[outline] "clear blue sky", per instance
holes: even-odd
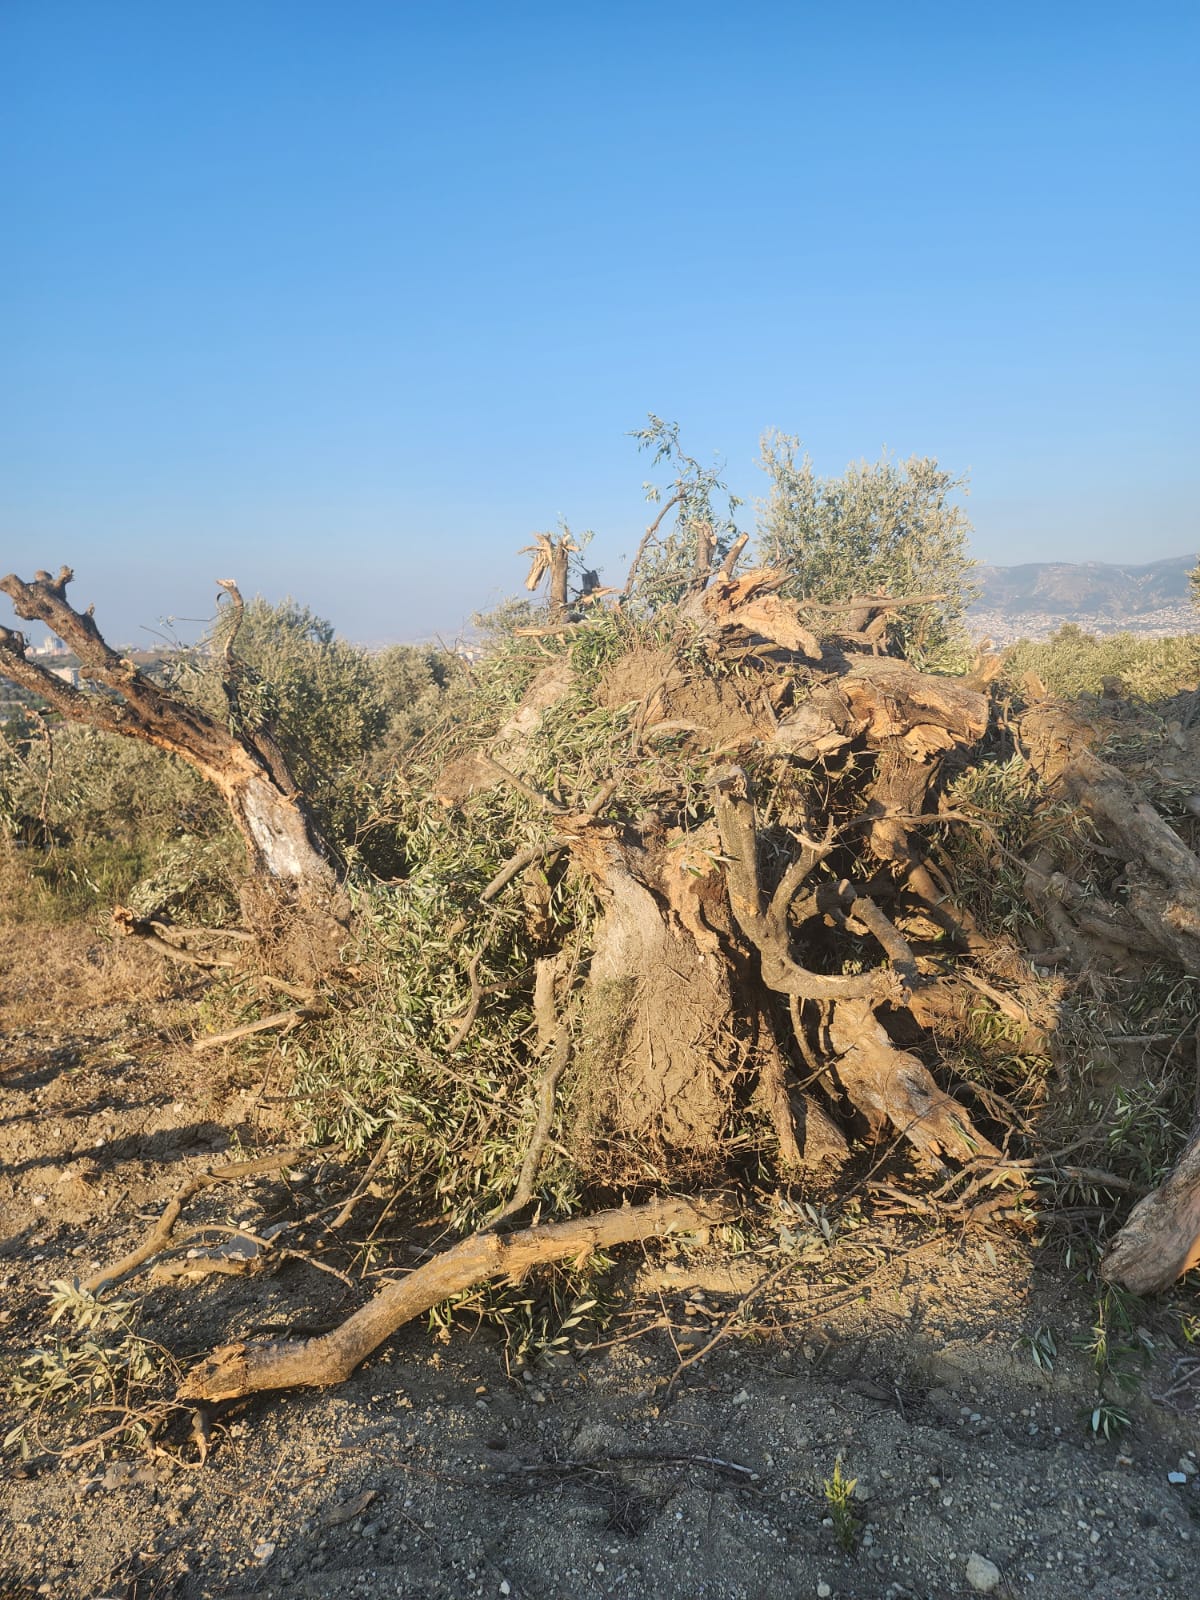
[[[719,457],[747,499],[762,492],[756,441],[769,424],[801,435],[823,473],[882,450],[925,453],[972,477],[971,513],[981,560],[1147,560],[1197,549],[1197,101],[1200,7],[1190,4],[735,3],[313,3],[309,0],[0,0],[0,571],[75,565],[77,598],[120,640],[165,614],[209,615],[217,576],[277,598],[290,591],[362,641],[446,631],[523,580],[516,549],[559,518],[597,533],[594,555],[614,575],[645,522],[644,464],[626,435],[651,410],[678,421],[693,454]]]

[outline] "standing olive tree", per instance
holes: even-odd
[[[759,545],[761,559],[790,573],[783,593],[798,598],[832,602],[883,591],[895,597],[930,596],[923,606],[906,610],[899,626],[908,652],[923,656],[947,643],[974,594],[967,581],[973,562],[967,551],[971,525],[953,495],[966,492],[966,481],[942,470],[935,459],[915,456],[900,464],[885,457],[875,463],[852,463],[840,478],[819,478],[795,437],[773,431],[763,437],[761,462],[770,480],[770,492],[760,508]]]

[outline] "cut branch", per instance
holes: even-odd
[[[113,1265],[94,1274],[83,1281],[81,1288],[95,1295],[128,1276],[162,1250],[169,1240],[187,1201],[203,1189],[225,1182],[233,1182],[275,1171],[317,1155],[315,1150],[287,1149],[248,1161],[212,1167],[195,1174],[181,1185],[143,1242]]]
[[[263,1032],[278,1029],[284,1033],[290,1032],[302,1022],[316,1019],[326,1014],[324,1007],[300,1007],[272,1015],[222,1033],[201,1037],[193,1042],[192,1049],[194,1054],[201,1054],[247,1037]]]
[[[363,1360],[401,1326],[438,1304],[477,1284],[500,1279],[520,1280],[531,1268],[556,1261],[585,1257],[597,1250],[680,1231],[706,1229],[731,1219],[736,1209],[732,1201],[719,1196],[708,1200],[662,1199],[512,1233],[478,1232],[383,1289],[375,1298],[329,1334],[305,1341],[238,1343],[221,1348],[187,1375],[177,1394],[182,1402],[218,1403],[266,1390],[337,1384],[346,1380]]]

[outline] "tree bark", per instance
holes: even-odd
[[[1095,822],[1106,843],[1123,854],[1126,901],[1130,914],[1162,953],[1178,961],[1189,974],[1200,974],[1200,861],[1147,800],[1136,784],[1094,754],[1089,742],[1093,735],[1068,708],[1052,701],[1032,706],[1019,720],[1019,735],[1025,757],[1051,793],[1079,809]]]
[[[221,1348],[186,1376],[177,1396],[181,1401],[216,1404],[265,1390],[307,1386],[326,1386],[343,1382],[363,1360],[401,1326],[441,1302],[481,1282],[500,1279],[520,1280],[532,1267],[571,1258],[585,1258],[595,1250],[679,1231],[706,1229],[729,1220],[736,1213],[734,1203],[719,1197],[707,1200],[661,1199],[511,1233],[483,1232],[472,1235],[387,1287],[329,1334],[305,1341],[239,1343]]]
[[[277,938],[282,919],[296,913],[311,921],[301,966],[331,965],[348,930],[349,908],[336,871],[279,748],[265,727],[233,731],[208,713],[171,694],[106,644],[90,612],[75,611],[65,597],[74,573],[64,566],[56,578],[39,571],[29,584],[11,574],[0,581],[20,618],[44,622],[77,655],[88,690],[74,687],[28,657],[24,635],[0,627],[0,673],[40,696],[65,718],[152,745],[189,763],[219,791],[244,842],[257,880],[250,910]],[[233,584],[222,583],[240,612],[241,598]],[[227,676],[226,693],[236,710],[236,684]]]
[[[1200,1263],[1200,1131],[1195,1133],[1170,1176],[1161,1187],[1138,1202],[1102,1260],[1099,1272],[1106,1280],[1134,1293],[1148,1294],[1165,1290],[1179,1277]]]

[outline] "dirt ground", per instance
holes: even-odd
[[[406,1328],[339,1390],[260,1399],[214,1420],[211,1457],[202,1468],[126,1452],[0,1459],[0,1600],[37,1595],[80,1597],[508,1596],[536,1600],[642,1595],[747,1600],[770,1596],[943,1597],[981,1593],[1059,1600],[1195,1596],[1200,1578],[1200,1358],[1177,1339],[1182,1288],[1172,1308],[1147,1302],[1136,1387],[1114,1399],[1132,1420],[1108,1440],[1089,1425],[1101,1397],[1087,1351],[1095,1302],[1059,1251],[1003,1229],[950,1237],[919,1218],[827,1214],[793,1196],[767,1201],[750,1246],[664,1244],[627,1252],[609,1285],[613,1313],[590,1350],[516,1369],[493,1327]],[[282,1081],[232,1059],[191,1054],[197,994],[85,928],[0,930],[0,1328],[8,1370],[47,1338],[45,1288],[114,1260],[139,1240],[182,1180],[224,1152],[259,1151],[284,1139]],[[230,1337],[319,1330],[340,1320],[358,1291],[296,1259],[268,1276],[151,1280],[141,1326],[184,1361]],[[188,1216],[261,1231],[338,1190],[338,1175],[315,1159],[299,1170],[207,1192]],[[837,1472],[857,1485],[838,1515],[825,1486]],[[680,1368],[724,1329],[709,1355]],[[403,1233],[387,1241],[403,1261]]]

